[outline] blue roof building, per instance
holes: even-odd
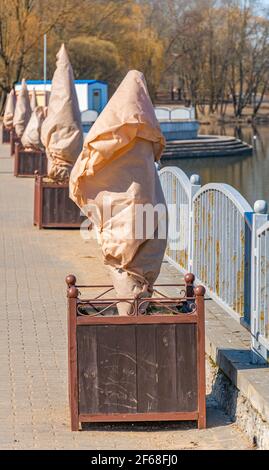
[[[103,109],[106,105],[108,100],[108,83],[98,80],[75,80],[75,84],[80,110],[82,112],[86,110],[95,110],[99,114]],[[51,81],[49,80],[44,84],[43,80],[28,80],[27,83],[28,90],[31,92],[34,88],[38,96],[42,94],[44,95],[44,91],[50,92],[51,88]],[[20,81],[15,87],[16,91],[19,91],[21,84]]]

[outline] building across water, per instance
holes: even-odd
[[[103,110],[106,105],[108,101],[108,83],[98,80],[75,80],[75,85],[79,103],[80,111],[83,112],[87,110],[94,110],[99,114]],[[37,100],[39,105],[45,105],[48,101],[51,88],[51,81],[47,81],[45,84],[43,80],[30,80],[26,82],[30,94],[34,88],[37,96]],[[19,83],[14,86],[17,93],[21,87],[21,83]]]
[[[193,107],[178,107],[174,108],[164,107],[155,107],[155,113],[158,120],[159,120],[161,129],[167,141],[182,140],[187,140],[196,139],[198,134],[199,128],[199,122],[195,118],[195,111]]]
[[[252,147],[239,139],[231,137],[225,137],[216,135],[200,136],[199,131],[200,123],[195,117],[195,111],[193,107],[155,107],[155,113],[167,142],[166,148],[163,155],[163,160],[186,158],[217,157],[244,155],[252,155]]]

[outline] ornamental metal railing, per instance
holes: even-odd
[[[252,336],[252,346],[258,357],[268,360],[269,342],[269,225],[267,211],[267,205],[265,201],[257,201],[253,209],[241,194],[230,185],[210,183],[201,187],[199,176],[194,175],[189,179],[183,171],[175,167],[166,167],[159,171],[162,186],[168,207],[169,219],[169,226],[166,259],[182,272],[193,272],[198,282],[205,286],[209,295],[237,320],[250,329]]]

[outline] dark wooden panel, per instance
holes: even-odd
[[[10,151],[11,157],[15,152],[15,145],[16,143],[20,144],[20,138],[16,136],[15,130],[11,130],[10,133]]]
[[[79,326],[77,329],[77,339],[79,363],[78,364],[79,390],[79,413],[87,413],[90,409],[92,413],[99,413],[99,395],[98,382],[97,359],[97,335],[95,326],[86,327]]]
[[[45,154],[41,152],[37,152],[31,151],[28,152],[20,150],[18,152],[18,175],[34,175],[36,170],[41,175],[45,175],[47,171],[47,159]]]
[[[67,211],[65,209],[65,199],[69,199],[68,192],[68,188],[64,187],[65,188],[54,188],[49,191],[50,197],[50,208],[51,210],[52,208],[53,212],[54,219],[60,223],[62,223],[64,214],[65,210],[65,214],[66,220],[69,220],[69,215]],[[46,191],[43,195],[45,196]]]
[[[100,413],[133,413],[137,411],[136,382],[136,350],[135,329],[132,325],[128,326],[123,325],[119,326],[97,326],[97,332],[98,354],[98,374],[100,391],[99,402],[99,409]]]
[[[154,412],[191,411],[197,410],[197,340],[196,325],[190,324],[182,324],[168,325],[141,325],[137,326],[137,374],[138,412]]]
[[[175,333],[176,329],[176,325],[158,325],[156,328],[156,352],[158,367],[157,382],[158,392],[158,411],[163,412],[169,412],[177,410],[178,406],[177,399],[177,379],[176,348],[176,337]]]
[[[138,412],[158,412],[158,398],[157,377],[158,371],[156,353],[156,329],[157,325],[136,325],[137,337],[137,390]]]
[[[193,411],[198,409],[198,393],[197,389],[198,385],[197,374],[197,327],[191,324],[189,325],[176,325],[176,342],[177,348],[176,353],[177,375],[177,393],[178,411]]]
[[[44,184],[43,189],[43,194],[42,217],[42,225],[58,224],[57,223],[68,226],[68,224],[75,224],[79,227],[83,219],[80,215],[80,209],[76,205],[69,197],[69,189],[68,185],[63,186],[59,186],[51,187],[53,186],[46,187]]]
[[[158,413],[191,412],[197,411],[197,336],[196,325],[190,324],[143,324],[139,325],[78,325],[79,396],[79,410],[80,414],[141,413]]]
[[[175,325],[163,325],[145,325],[137,326],[137,376],[138,412],[171,412],[177,410],[177,389],[176,346]]]
[[[78,326],[78,350],[84,349],[83,356],[79,358],[79,379],[80,401],[79,405],[80,413],[95,413],[97,409],[99,413],[133,413],[137,412],[136,390],[135,327],[122,325],[120,326]],[[82,374],[86,371],[87,376],[89,370],[93,371],[90,380],[86,376],[82,377]],[[95,359],[97,362],[97,370],[92,363]],[[86,384],[87,389],[85,390],[86,381],[90,381]],[[88,336],[90,340],[84,339]],[[96,369],[97,373],[94,378]],[[93,387],[90,393],[91,386]]]
[[[10,130],[4,127],[4,125],[2,125],[2,143],[10,143]]]

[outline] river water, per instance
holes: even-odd
[[[261,125],[254,128],[251,126],[236,127],[230,126],[221,127],[217,126],[200,126],[200,134],[214,134],[232,136],[238,137],[249,144],[253,145],[253,156],[238,156],[192,159],[194,158],[186,159],[170,160],[165,162],[164,166],[169,165],[178,166],[189,176],[195,173],[200,175],[202,184],[206,184],[210,182],[219,183],[219,182],[228,183],[239,191],[247,200],[252,206],[257,199],[265,199],[269,205],[269,125]]]

